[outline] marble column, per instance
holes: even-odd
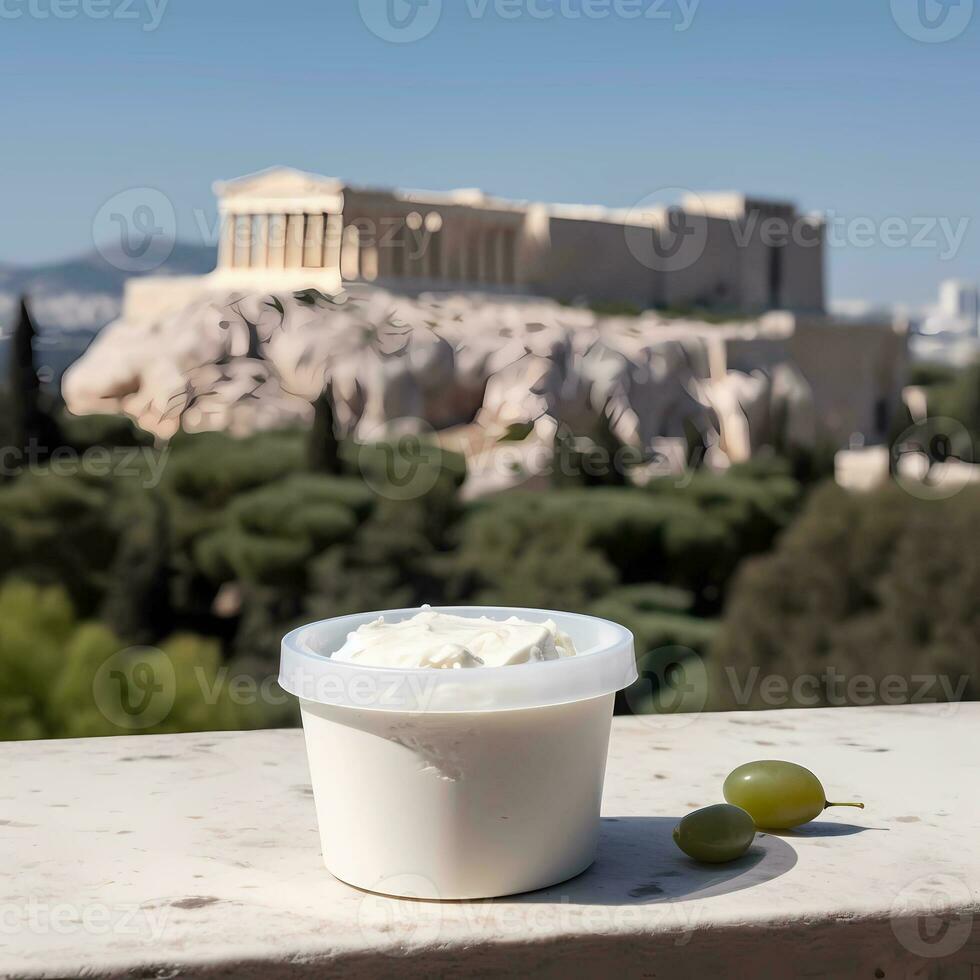
[[[286,225],[286,216],[282,214],[274,214],[269,216],[268,225],[269,238],[267,255],[268,255],[268,268],[282,269],[284,267],[285,255]]]
[[[405,253],[404,272],[407,278],[417,279],[424,276],[427,246],[426,233],[423,216],[418,212],[411,212],[406,217],[403,240]]]
[[[389,222],[383,236],[382,246],[388,254],[387,263],[390,275],[398,279],[405,275],[406,257],[406,227],[403,219],[399,218],[394,225]]]
[[[463,247],[463,280],[469,283],[479,282],[480,268],[479,254],[480,250],[480,230],[468,221],[464,227],[462,239]]]
[[[500,271],[498,263],[498,244],[500,232],[495,228],[488,228],[484,235],[483,246],[485,269],[485,279],[486,283],[497,284],[500,280]]]
[[[504,230],[501,236],[502,250],[502,281],[509,284],[516,284],[517,280],[517,233],[512,227]]]
[[[443,234],[441,228],[434,230],[427,230],[426,235],[426,243],[424,260],[423,274],[427,279],[443,279],[442,270]]]
[[[392,256],[394,247],[393,232],[390,222],[385,220],[383,216],[375,215],[371,217],[372,237],[376,245],[378,256],[378,278],[388,278],[392,276],[393,272]]]
[[[340,263],[341,275],[344,280],[353,280],[359,278],[359,267],[360,235],[357,226],[348,224],[343,233]]]
[[[512,279],[508,265],[508,241],[511,233],[510,229],[502,228],[497,231],[495,238],[495,265],[497,276],[496,281],[501,284],[511,283]]]
[[[303,251],[305,220],[305,215],[301,213],[292,213],[287,215],[286,224],[285,254],[284,263],[286,268],[300,268],[303,263]]]
[[[234,251],[236,215],[228,213],[222,213],[220,217],[220,233],[218,263],[218,268],[231,268],[234,264]]]
[[[339,213],[331,213],[326,215],[324,223],[323,254],[323,268],[339,272],[340,267],[343,230],[343,215]]]
[[[252,225],[252,215],[238,215],[235,221],[235,259],[234,264],[236,268],[248,268],[251,263]]]
[[[324,264],[323,260],[324,252],[324,213],[311,213],[306,216],[305,225],[305,236],[303,266],[310,268],[322,268]]]
[[[253,257],[253,266],[260,268],[267,268],[269,261],[269,214],[259,214],[255,219]]]
[[[458,282],[465,280],[466,250],[465,223],[457,216],[447,223],[444,232],[446,236],[444,244],[444,265],[446,278],[451,281]]]
[[[452,247],[452,223],[444,221],[442,226],[436,233],[438,240],[438,246],[435,256],[436,261],[433,265],[433,274],[435,278],[442,280],[450,279],[450,251]]]
[[[372,283],[380,276],[380,269],[379,250],[376,229],[368,219],[363,219],[357,223],[364,228],[364,234],[360,235],[359,243],[360,247],[360,265],[359,270],[361,278]]]
[[[474,244],[476,255],[476,272],[475,281],[479,283],[484,283],[488,281],[487,257],[486,242],[488,235],[487,231],[480,227],[473,232],[475,237]]]

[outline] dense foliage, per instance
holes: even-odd
[[[958,370],[940,365],[921,365],[914,371],[911,382],[923,386],[926,390],[929,415],[933,417],[955,420],[972,435],[976,449],[976,440],[980,440],[980,362]]]
[[[82,737],[104,735],[252,728],[283,721],[289,713],[279,699],[232,696],[233,688],[224,681],[219,643],[190,635],[175,635],[162,640],[158,649],[127,648],[103,623],[79,620],[64,589],[11,581],[0,588],[0,738]],[[146,693],[157,701],[155,713],[126,713]]]
[[[593,612],[633,629],[644,675],[669,685],[679,663],[708,674],[710,707],[748,707],[838,703],[828,668],[848,681],[858,676],[874,701],[890,700],[884,684],[905,677],[908,701],[914,676],[933,676],[935,698],[978,697],[980,491],[968,488],[948,500],[919,500],[894,486],[871,495],[846,494],[830,484],[808,482],[824,468],[812,460],[769,458],[727,472],[659,480],[645,487],[567,483],[543,493],[513,492],[464,503],[458,493],[466,473],[463,458],[421,443],[364,446],[333,440],[329,405],[322,405],[314,436],[329,441],[317,451],[309,433],[285,430],[236,439],[223,434],[179,435],[163,448],[119,418],[57,418],[59,453],[31,459],[0,485],[0,738],[242,727],[291,721],[294,709],[274,684],[281,635],[301,622],[359,611],[446,602],[514,605]],[[160,677],[170,705],[164,716],[139,729],[111,706],[158,690]],[[970,409],[971,381],[943,375],[929,378],[930,391],[959,397],[958,412]],[[261,693],[235,699],[232,680]],[[618,707],[635,711],[641,697],[626,695]]]
[[[918,500],[892,485],[868,495],[853,495],[828,484],[813,495],[803,515],[782,538],[773,553],[745,562],[736,577],[716,645],[711,652],[711,700],[714,707],[769,707],[883,703],[980,698],[980,550],[980,491],[973,486],[946,500]]]

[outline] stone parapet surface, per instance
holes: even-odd
[[[333,878],[322,865],[302,732],[270,731],[0,744],[0,977],[246,976],[251,977],[498,975],[672,977],[742,976],[967,977],[980,970],[980,704],[801,710],[615,719],[611,744],[598,861],[584,875],[544,891],[491,901],[438,903],[392,899],[355,890]],[[807,765],[819,775],[831,796],[865,801],[866,810],[832,810],[798,832],[760,835],[748,856],[728,866],[698,866],[675,849],[670,833],[679,816],[721,799],[724,776],[738,764],[758,758],[781,758]]]

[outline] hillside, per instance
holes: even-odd
[[[44,381],[56,381],[66,368],[83,353],[96,333],[108,323],[120,316],[124,283],[133,274],[122,271],[94,248],[89,254],[63,261],[30,267],[0,264],[0,373],[6,370],[6,338],[20,295],[30,297],[32,312],[40,334],[37,345],[39,370]],[[215,267],[215,250],[211,247],[178,243],[165,263],[150,275],[203,275]]]

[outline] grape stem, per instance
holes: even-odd
[[[846,806],[864,809],[864,803],[858,802],[824,802],[824,809],[835,806]]]

